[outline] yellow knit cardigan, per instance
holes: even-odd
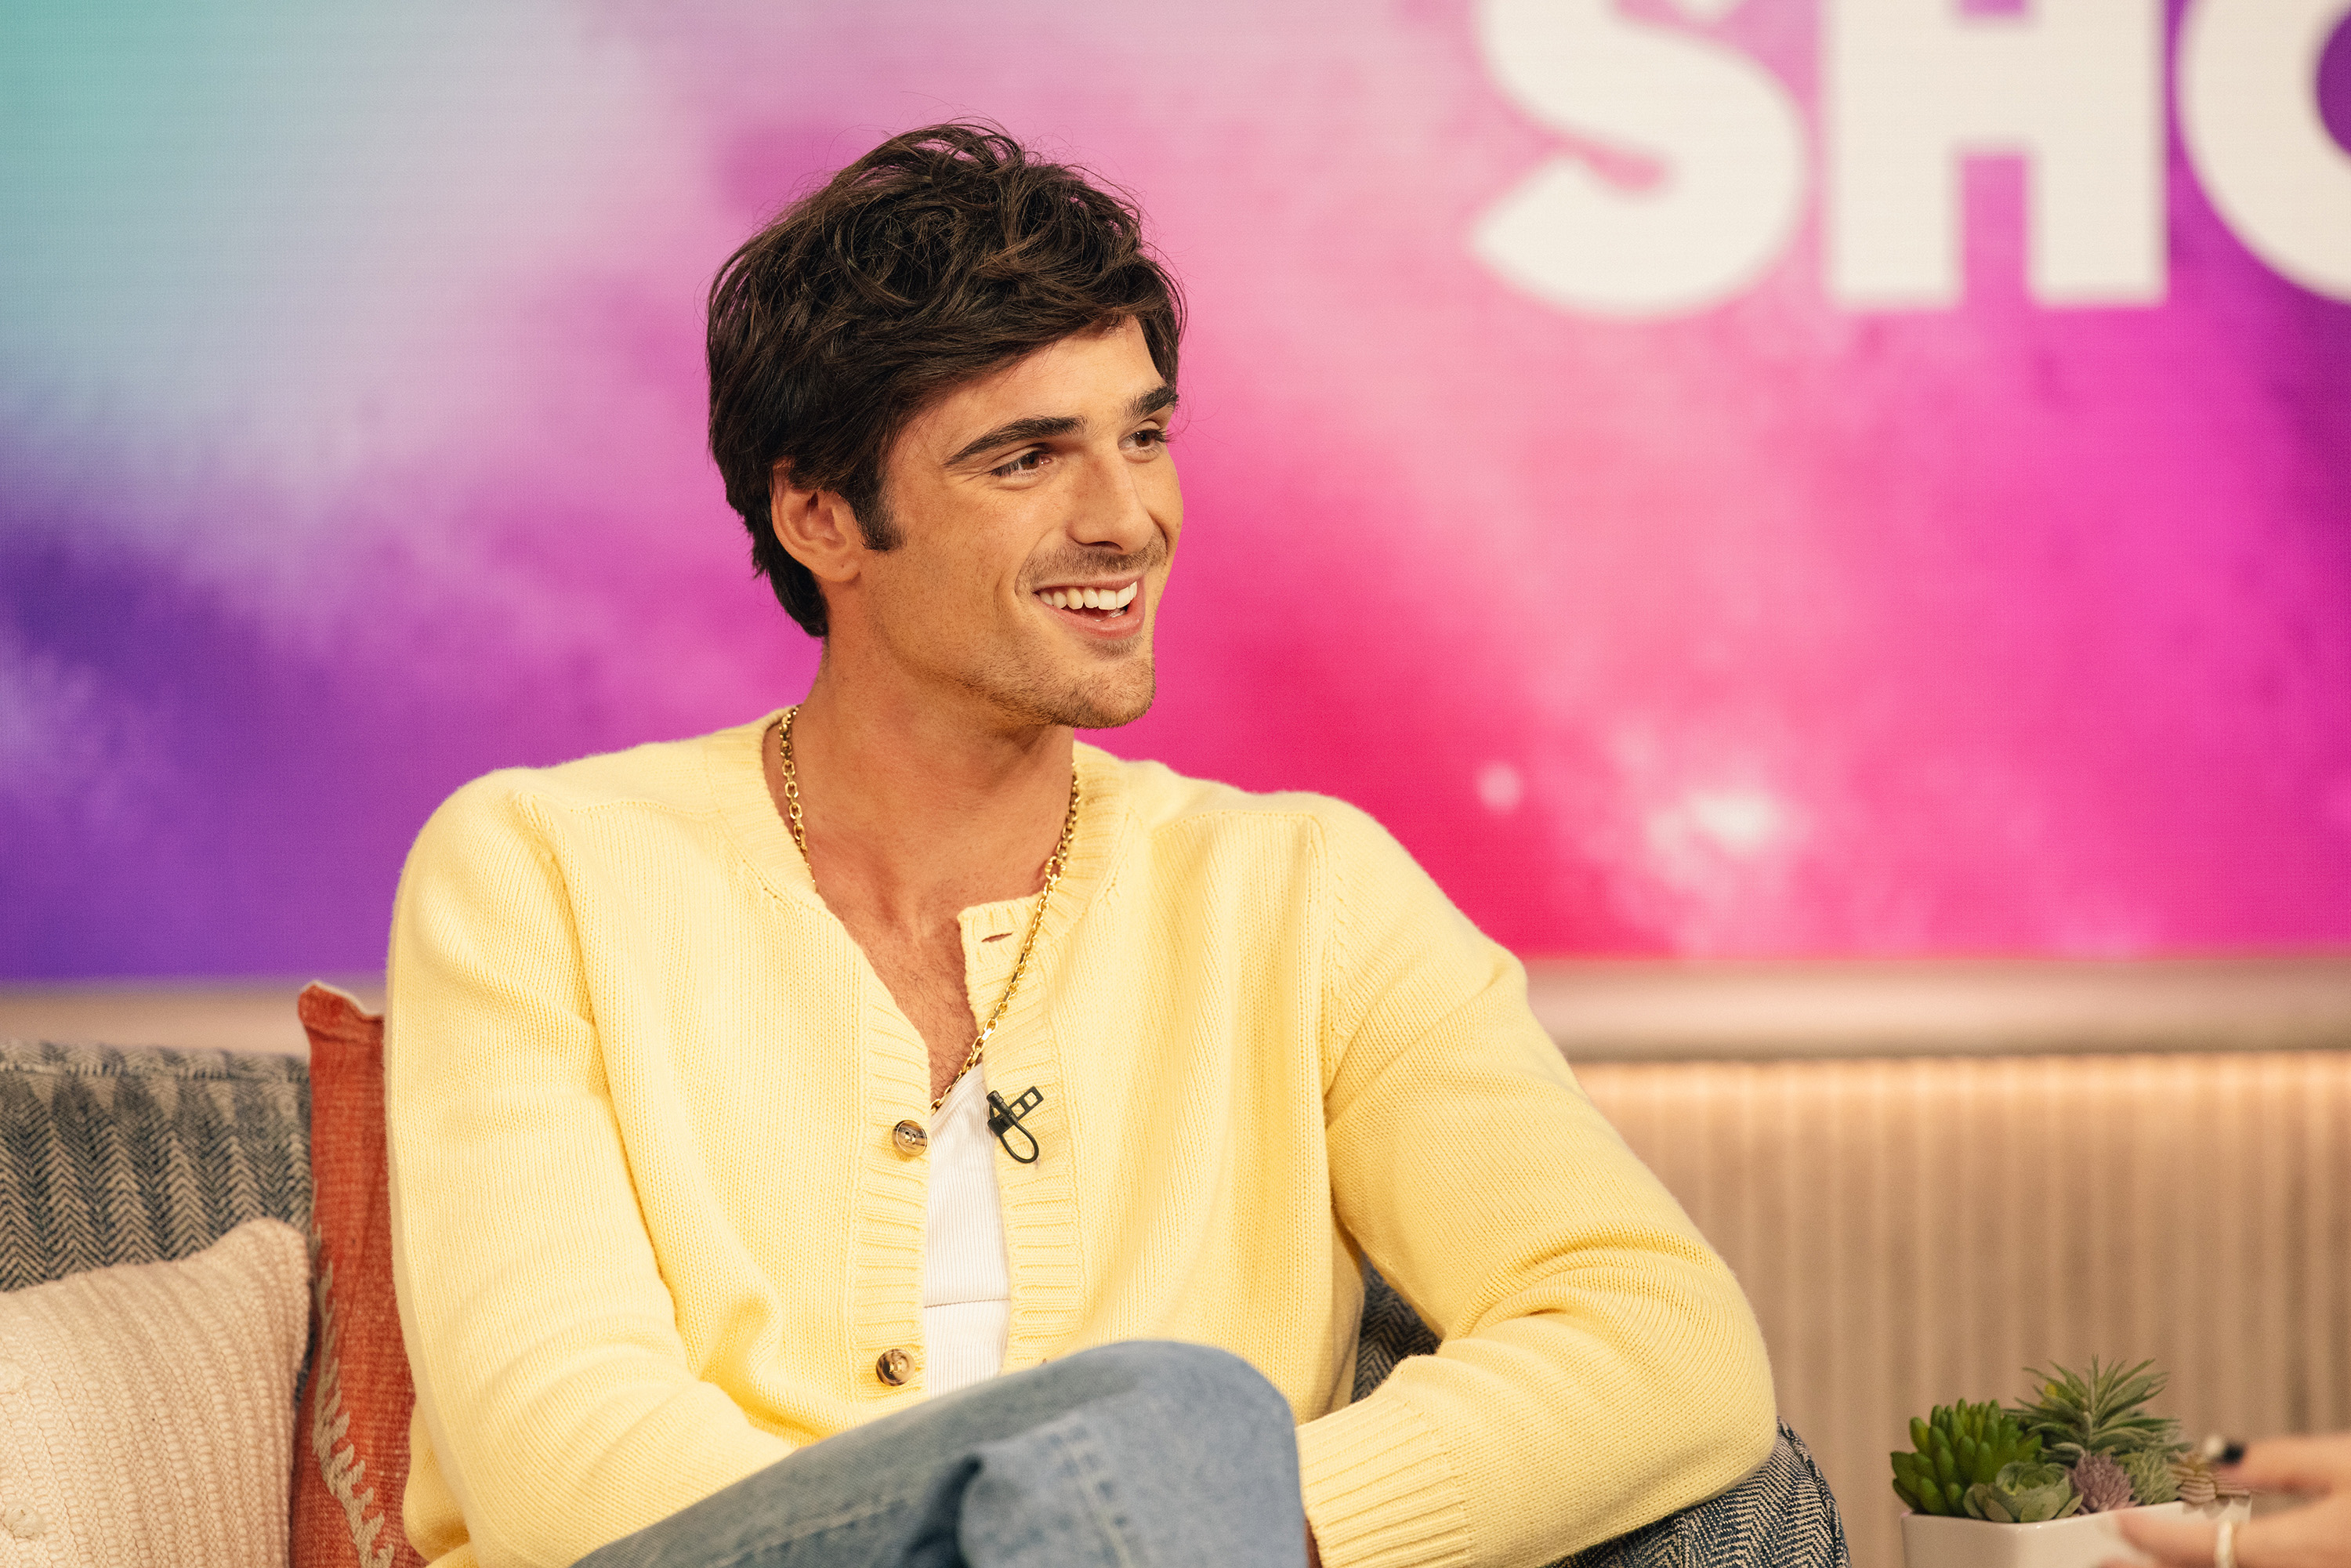
[[[1078,747],[1085,807],[1027,979],[988,1051],[991,1084],[1041,1091],[1034,1165],[998,1159],[1011,1287],[1008,1372],[1106,1342],[1156,1337],[1224,1346],[1249,1359],[1288,1396],[1299,1420],[1306,1508],[1330,1565],[1541,1563],[1717,1491],[1760,1463],[1772,1438],[1773,1395],[1759,1333],[1737,1282],[1589,1103],[1527,1009],[1520,967],[1469,925],[1402,850],[1362,812],[1318,796],[1254,796]],[[919,1402],[925,1167],[890,1131],[927,1113],[927,1049],[817,892],[766,789],[758,750],[767,719],[706,737],[475,780],[433,816],[403,871],[392,936],[387,1070],[396,1286],[418,1395],[405,1525],[425,1557],[451,1565],[565,1564],[831,1434]],[[1445,1338],[1349,1406],[1362,1253]],[[1015,956],[1029,900],[971,907],[960,918],[973,1011],[991,1009]],[[881,1380],[876,1359],[894,1347],[914,1358],[904,1387]]]

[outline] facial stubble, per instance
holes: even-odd
[[[1155,663],[1148,643],[1098,674],[1063,685],[1015,660],[992,660],[963,676],[965,687],[1019,722],[1087,729],[1118,728],[1144,716],[1155,697]]]

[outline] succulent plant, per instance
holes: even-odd
[[[1928,1418],[1909,1423],[1916,1452],[1890,1454],[1896,1491],[1913,1510],[1925,1513],[1963,1517],[1970,1488],[1996,1480],[2004,1467],[2019,1462],[2037,1462],[2042,1456],[2039,1439],[2027,1437],[1996,1402],[1975,1404],[1961,1400],[1953,1406],[1934,1407]]]
[[[2171,1502],[2179,1498],[2178,1481],[2172,1471],[2170,1456],[2162,1450],[2147,1449],[2120,1457],[2119,1461],[2129,1477],[2134,1496],[2140,1504],[2152,1505]]]
[[[1965,1496],[1969,1514],[1995,1523],[2032,1523],[2067,1517],[2078,1510],[2082,1502],[2064,1467],[2053,1463],[2019,1462],[2004,1466],[1991,1481],[1971,1484]]]
[[[2177,1500],[2196,1508],[2218,1501],[2233,1501],[2250,1498],[2250,1490],[2222,1478],[2217,1474],[2210,1461],[2199,1454],[2190,1454],[2171,1459],[2168,1468],[2177,1488]]]
[[[2081,1500],[2081,1511],[2087,1513],[2109,1511],[2131,1506],[2134,1500],[2133,1480],[2123,1466],[2108,1454],[2088,1454],[2071,1469],[2072,1485]]]
[[[2038,1369],[2027,1369],[2039,1386],[2039,1398],[2010,1411],[2025,1433],[2039,1437],[2049,1458],[2071,1466],[2091,1453],[2118,1458],[2139,1451],[2158,1450],[2169,1455],[2182,1450],[2177,1421],[2143,1413],[2142,1406],[2163,1389],[2167,1379],[2146,1361],[2128,1368],[2105,1366],[2094,1357],[2086,1376],[2059,1364],[2053,1376]]]
[[[2178,1500],[2198,1507],[2210,1504],[2217,1496],[2218,1487],[2211,1465],[2199,1455],[2189,1455],[2172,1461],[2169,1468],[2175,1483]]]

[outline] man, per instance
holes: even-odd
[[[1716,1493],[1758,1466],[1773,1440],[1772,1393],[1758,1333],[1735,1281],[1587,1102],[1526,1009],[1522,976],[1361,812],[1313,796],[1254,797],[1073,744],[1072,729],[1131,722],[1153,699],[1152,631],[1183,523],[1173,457],[1180,305],[1124,204],[990,131],[944,125],[889,141],[745,245],[712,290],[712,449],[781,603],[825,648],[804,703],[721,735],[475,781],[435,813],[404,873],[392,937],[388,1062],[397,1281],[419,1399],[406,1525],[424,1554],[451,1563],[904,1562],[1543,1563]],[[1349,1405],[1366,1258],[1444,1338]]]

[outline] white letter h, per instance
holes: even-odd
[[[2029,289],[2046,305],[2147,304],[2162,299],[2166,282],[2160,5],[2158,0],[2031,0],[2022,17],[1963,17],[1955,0],[1827,0],[1823,98],[1830,165],[1825,196],[1830,291],[1843,305],[1886,308],[1949,308],[1959,301],[1963,274],[1959,162],[1967,153],[2021,152],[2028,161]]]

